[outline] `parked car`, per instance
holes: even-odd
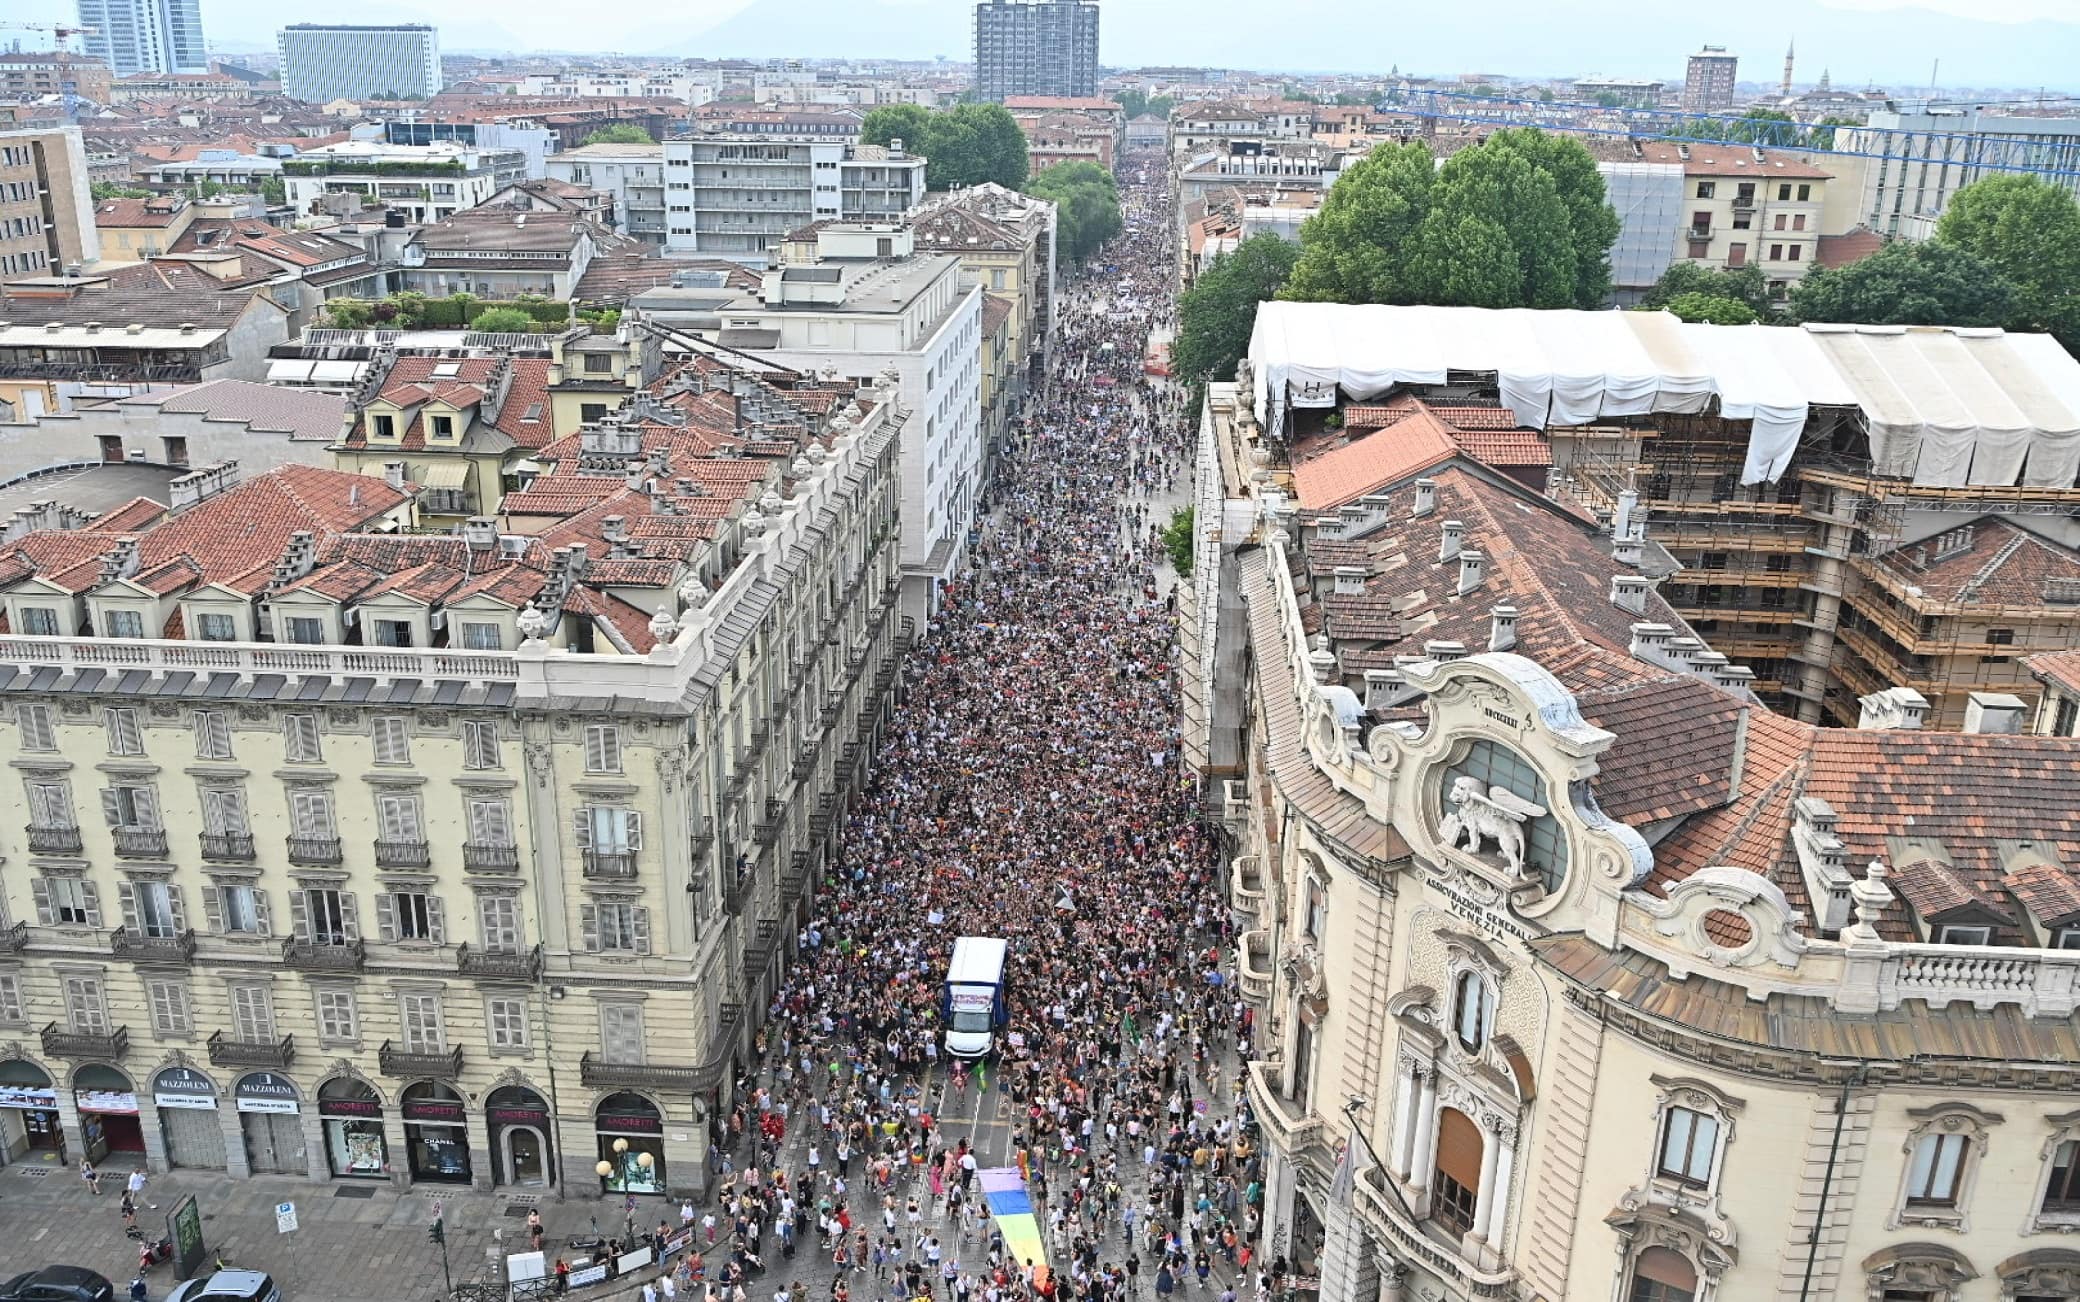
[[[79,1267],[56,1265],[14,1276],[0,1287],[0,1302],[113,1302],[116,1290],[108,1279],[94,1271]]]
[[[282,1302],[282,1292],[269,1275],[255,1270],[230,1269],[218,1271],[206,1277],[198,1277],[180,1284],[167,1295],[165,1302]]]

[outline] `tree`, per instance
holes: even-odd
[[[1679,295],[1666,304],[1667,310],[1682,320],[1688,322],[1704,322],[1721,325],[1742,325],[1756,323],[1759,318],[1755,308],[1739,298],[1713,296],[1708,294],[1692,292]]]
[[[90,196],[96,202],[118,198],[151,198],[152,191],[110,182],[91,182],[90,187]]]
[[[2080,354],[2080,206],[2069,191],[2032,175],[1992,176],[1963,188],[1951,200],[1936,227],[1935,240],[1985,259],[2013,286],[2015,314],[2005,323],[2009,329],[2049,331],[2070,351]]]
[[[1437,170],[1428,148],[1417,141],[1399,145],[1381,144],[1343,173],[1325,197],[1320,210],[1304,224],[1301,235],[1302,252],[1282,293],[1283,298],[1304,301],[1411,303],[1421,301],[1412,288],[1408,266],[1417,231],[1428,211]]]
[[[1039,173],[1026,185],[1026,192],[1058,204],[1057,244],[1073,261],[1082,262],[1123,228],[1115,181],[1111,173],[1094,163],[1081,161],[1058,164]]]
[[[1672,264],[1651,289],[1642,297],[1640,306],[1652,309],[1670,308],[1675,298],[1687,296],[1734,300],[1749,306],[1757,320],[1770,321],[1774,315],[1766,277],[1760,267],[1751,264],[1740,268],[1718,269],[1691,262],[1677,262]]]
[[[624,123],[616,123],[599,128],[585,136],[580,142],[581,146],[604,144],[636,144],[647,145],[656,143],[648,132],[636,125]]]
[[[1175,509],[1159,537],[1179,578],[1191,578],[1195,556],[1195,508],[1187,505]]]
[[[286,202],[286,190],[285,183],[280,177],[270,176],[261,179],[260,192],[265,202],[272,205],[278,205]]]
[[[1218,257],[1179,298],[1177,333],[1170,350],[1174,374],[1192,380],[1231,378],[1248,347],[1259,303],[1277,297],[1301,254],[1298,246],[1266,231],[1243,241],[1233,252]]]
[[[373,305],[366,301],[342,297],[325,301],[324,310],[333,328],[346,329],[364,329],[374,320]]]
[[[860,123],[860,141],[865,144],[888,146],[893,140],[902,139],[907,150],[923,154],[929,161],[931,154],[923,147],[930,131],[931,112],[920,105],[906,103],[880,106],[871,110]]]
[[[1014,189],[1024,184],[1028,174],[1028,145],[1022,129],[1004,106],[996,103],[960,104],[928,117],[920,151],[928,159],[927,186],[936,191],[990,182]]]
[[[2013,316],[2016,297],[2014,288],[1990,261],[1950,244],[1895,242],[1866,258],[1844,267],[1815,269],[1790,291],[1790,312],[1798,321],[1867,324],[1914,324],[1960,326],[2001,326]]]
[[[1574,259],[1573,307],[1588,309],[1600,307],[1610,290],[1609,253],[1620,231],[1620,220],[1608,201],[1606,185],[1593,157],[1577,140],[1526,128],[1499,131],[1488,139],[1486,148],[1501,148],[1519,154],[1551,178],[1567,214]]]
[[[487,333],[526,333],[532,330],[535,323],[528,313],[518,308],[500,307],[486,309],[469,322],[469,329],[474,332]]]

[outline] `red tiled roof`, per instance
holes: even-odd
[[[1759,149],[1747,146],[1663,141],[1640,142],[1641,161],[1662,164],[1682,164],[1686,176],[1747,179],[1830,180],[1833,174],[1786,151]]]
[[[1307,510],[1334,509],[1451,458],[1458,448],[1441,422],[1420,411],[1410,413],[1389,427],[1352,439],[1343,445],[1295,462],[1291,470],[1300,505]]]
[[[1838,235],[1819,235],[1813,261],[1821,267],[1834,268],[1850,265],[1879,251],[1887,242],[1883,236],[1860,226],[1848,232]]]

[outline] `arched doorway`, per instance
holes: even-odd
[[[1453,1108],[1443,1108],[1439,1114],[1436,1167],[1432,1199],[1432,1216],[1454,1233],[1463,1235],[1470,1231],[1475,1222],[1485,1139],[1477,1124],[1463,1113]]]
[[[525,1188],[547,1188],[554,1180],[554,1156],[549,1137],[551,1130],[549,1108],[540,1095],[525,1086],[505,1086],[493,1091],[486,1101],[486,1119],[494,1161],[494,1183]]]
[[[1697,1271],[1688,1259],[1668,1248],[1655,1246],[1641,1252],[1634,1262],[1632,1284],[1627,1296],[1629,1302],[1694,1302],[1698,1283]]]
[[[217,1090],[210,1078],[193,1068],[178,1065],[161,1069],[152,1079],[152,1094],[170,1167],[223,1170],[226,1166],[223,1129],[219,1120]]]
[[[85,1156],[98,1163],[112,1153],[135,1154],[141,1157],[145,1150],[136,1094],[130,1078],[118,1069],[100,1064],[89,1064],[78,1069],[74,1076],[74,1092]]]
[[[369,1083],[352,1077],[338,1077],[321,1084],[317,1095],[329,1169],[336,1178],[380,1179],[388,1176],[389,1167],[381,1098]]]
[[[300,1094],[293,1082],[279,1072],[263,1071],[246,1074],[233,1089],[249,1169],[256,1174],[309,1174],[301,1120]]]
[[[0,1142],[4,1142],[6,1159],[11,1161],[28,1155],[45,1162],[60,1163],[67,1161],[64,1136],[57,1109],[58,1097],[51,1077],[40,1068],[23,1058],[0,1061]]]
[[[465,1100],[453,1088],[437,1082],[427,1081],[407,1086],[399,1100],[405,1129],[408,1169],[414,1181],[468,1184],[473,1177],[466,1128]]]
[[[663,1192],[666,1184],[661,1112],[648,1099],[633,1093],[617,1093],[602,1100],[596,1109],[597,1169],[605,1192],[646,1194]]]

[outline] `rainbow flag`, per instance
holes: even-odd
[[[1048,1265],[1043,1232],[1035,1216],[1026,1184],[1015,1167],[981,1169],[977,1173],[979,1185],[1012,1262],[1021,1269],[1029,1262],[1035,1266]]]

